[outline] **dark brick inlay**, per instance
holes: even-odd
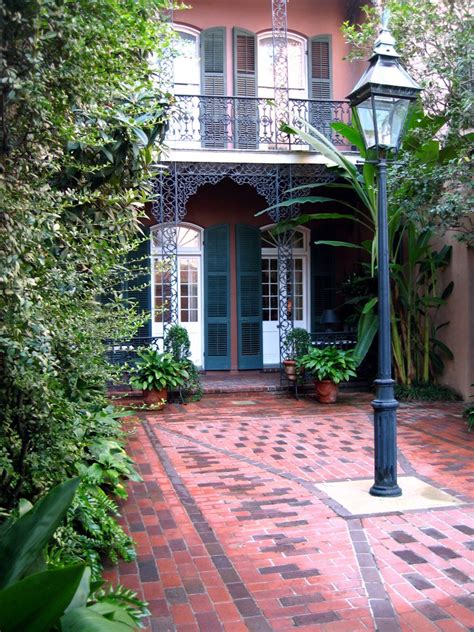
[[[415,602],[414,604],[417,610],[431,621],[437,621],[443,619],[450,619],[449,615],[435,604],[429,601],[423,601],[421,602]]]
[[[138,565],[140,578],[142,582],[157,581],[159,580],[159,575],[155,563],[154,559],[147,560],[138,560]]]
[[[317,624],[330,623],[341,619],[340,615],[333,611],[328,611],[328,612],[300,615],[293,617],[293,622],[296,627],[303,626],[307,626],[313,624]]]
[[[427,535],[432,538],[437,540],[446,539],[447,537],[446,535],[436,529],[432,528],[421,528],[423,529],[419,529],[426,535]]]
[[[186,603],[188,600],[186,592],[183,588],[179,587],[174,588],[165,588],[165,595],[168,602],[172,604],[179,604]]]
[[[347,525],[356,556],[359,568],[369,599],[369,603],[373,616],[375,628],[381,632],[398,631],[400,627],[399,621],[391,602],[388,596],[364,529],[363,530],[361,519],[356,518],[347,520]],[[405,532],[392,532],[397,534]]]
[[[449,567],[451,568],[443,569],[447,576],[454,581],[459,584],[469,583],[471,581],[470,577],[458,569],[453,567]]]
[[[466,535],[471,536],[469,535],[474,535],[474,529],[467,525],[454,525],[454,529],[455,528],[460,531]]]
[[[394,554],[401,558],[402,560],[411,565],[426,563],[428,561],[410,550],[405,550],[403,551],[394,551]]]
[[[391,537],[399,543],[402,544],[409,543],[413,543],[417,541],[415,538],[403,531],[394,531],[390,533]]]
[[[423,590],[427,589],[434,588],[434,585],[428,581],[421,575],[417,573],[413,573],[409,574],[402,575],[418,590]]]
[[[319,603],[325,600],[323,596],[319,593],[312,593],[314,594],[298,595],[294,595],[280,598],[280,602],[284,607],[288,607],[300,605],[304,605],[312,603]]]
[[[455,552],[451,549],[447,547],[441,546],[429,546],[428,548],[433,552],[444,560],[448,560],[460,557],[460,555]]]
[[[459,604],[468,609],[474,611],[474,595],[465,595],[463,596],[457,597],[456,600]]]

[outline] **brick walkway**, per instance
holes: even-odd
[[[371,477],[373,470],[373,444],[369,396],[344,394],[336,406],[323,406],[307,398],[297,401],[271,393],[224,396],[206,396],[201,402],[181,406],[169,405],[162,413],[143,413],[129,444],[145,482],[130,484],[130,497],[123,508],[124,524],[137,542],[138,560],[108,572],[109,578],[138,590],[149,602],[152,615],[147,630],[184,632],[314,630],[355,632],[359,630],[474,631],[474,479],[473,468],[474,436],[466,432],[459,404],[401,407],[399,411],[399,476],[403,488],[403,474],[414,474],[460,498],[465,504],[455,508],[370,516],[350,516],[314,486],[322,482]]]

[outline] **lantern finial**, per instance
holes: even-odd
[[[374,55],[382,55],[392,57],[399,57],[399,55],[395,49],[395,41],[388,27],[390,19],[390,13],[389,9],[384,9],[381,20],[381,29],[374,46]]]

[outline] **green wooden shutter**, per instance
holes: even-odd
[[[263,367],[262,332],[262,305],[261,240],[260,230],[251,226],[236,225],[237,272],[238,322],[238,369],[259,369]]]
[[[331,39],[330,35],[312,37],[309,41],[309,98],[317,100],[330,100],[332,97],[332,62]],[[310,103],[310,123],[327,136],[330,137],[331,133],[330,123],[332,119],[331,103]]]
[[[207,228],[204,232],[204,254],[205,288],[204,302],[205,308],[205,370],[229,370],[231,365],[230,344],[230,282],[229,231],[229,225],[218,225]]]
[[[234,108],[235,144],[236,148],[245,149],[256,148],[258,141],[258,110],[256,98],[257,94],[257,48],[255,34],[239,28],[233,28],[233,35],[234,97],[249,97],[249,99],[236,99]]]
[[[127,292],[128,298],[136,304],[139,312],[148,314],[148,320],[139,329],[136,334],[137,337],[151,337],[151,293],[150,240],[150,234],[148,226],[143,228],[144,239],[135,250],[130,253],[128,258],[129,264],[129,268],[134,276],[128,280],[127,284],[128,288]]]
[[[201,33],[201,78],[202,92],[205,97],[225,97],[226,88],[225,75],[225,57],[226,31],[225,27],[216,27],[205,30]],[[225,99],[210,98],[202,100],[200,117],[201,121],[201,134],[203,147],[225,147],[227,132],[225,123],[226,109]]]

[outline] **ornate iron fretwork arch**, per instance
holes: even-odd
[[[265,200],[269,207],[273,207],[289,197],[288,189],[307,184],[309,189],[312,184],[334,181],[334,175],[323,165],[299,165],[243,164],[174,162],[166,165],[167,171],[162,173],[156,181],[156,200],[153,206],[153,214],[160,226],[163,257],[167,260],[166,271],[166,283],[162,283],[163,293],[163,303],[167,302],[163,323],[165,331],[170,325],[178,322],[179,307],[178,300],[177,225],[184,220],[189,199],[205,184],[216,184],[227,177],[239,185],[250,184]],[[293,327],[293,285],[292,230],[278,235],[279,334],[280,340],[280,360],[286,359],[288,352],[286,341],[287,334]],[[268,215],[274,223],[294,217],[300,212],[296,205],[268,209]]]

